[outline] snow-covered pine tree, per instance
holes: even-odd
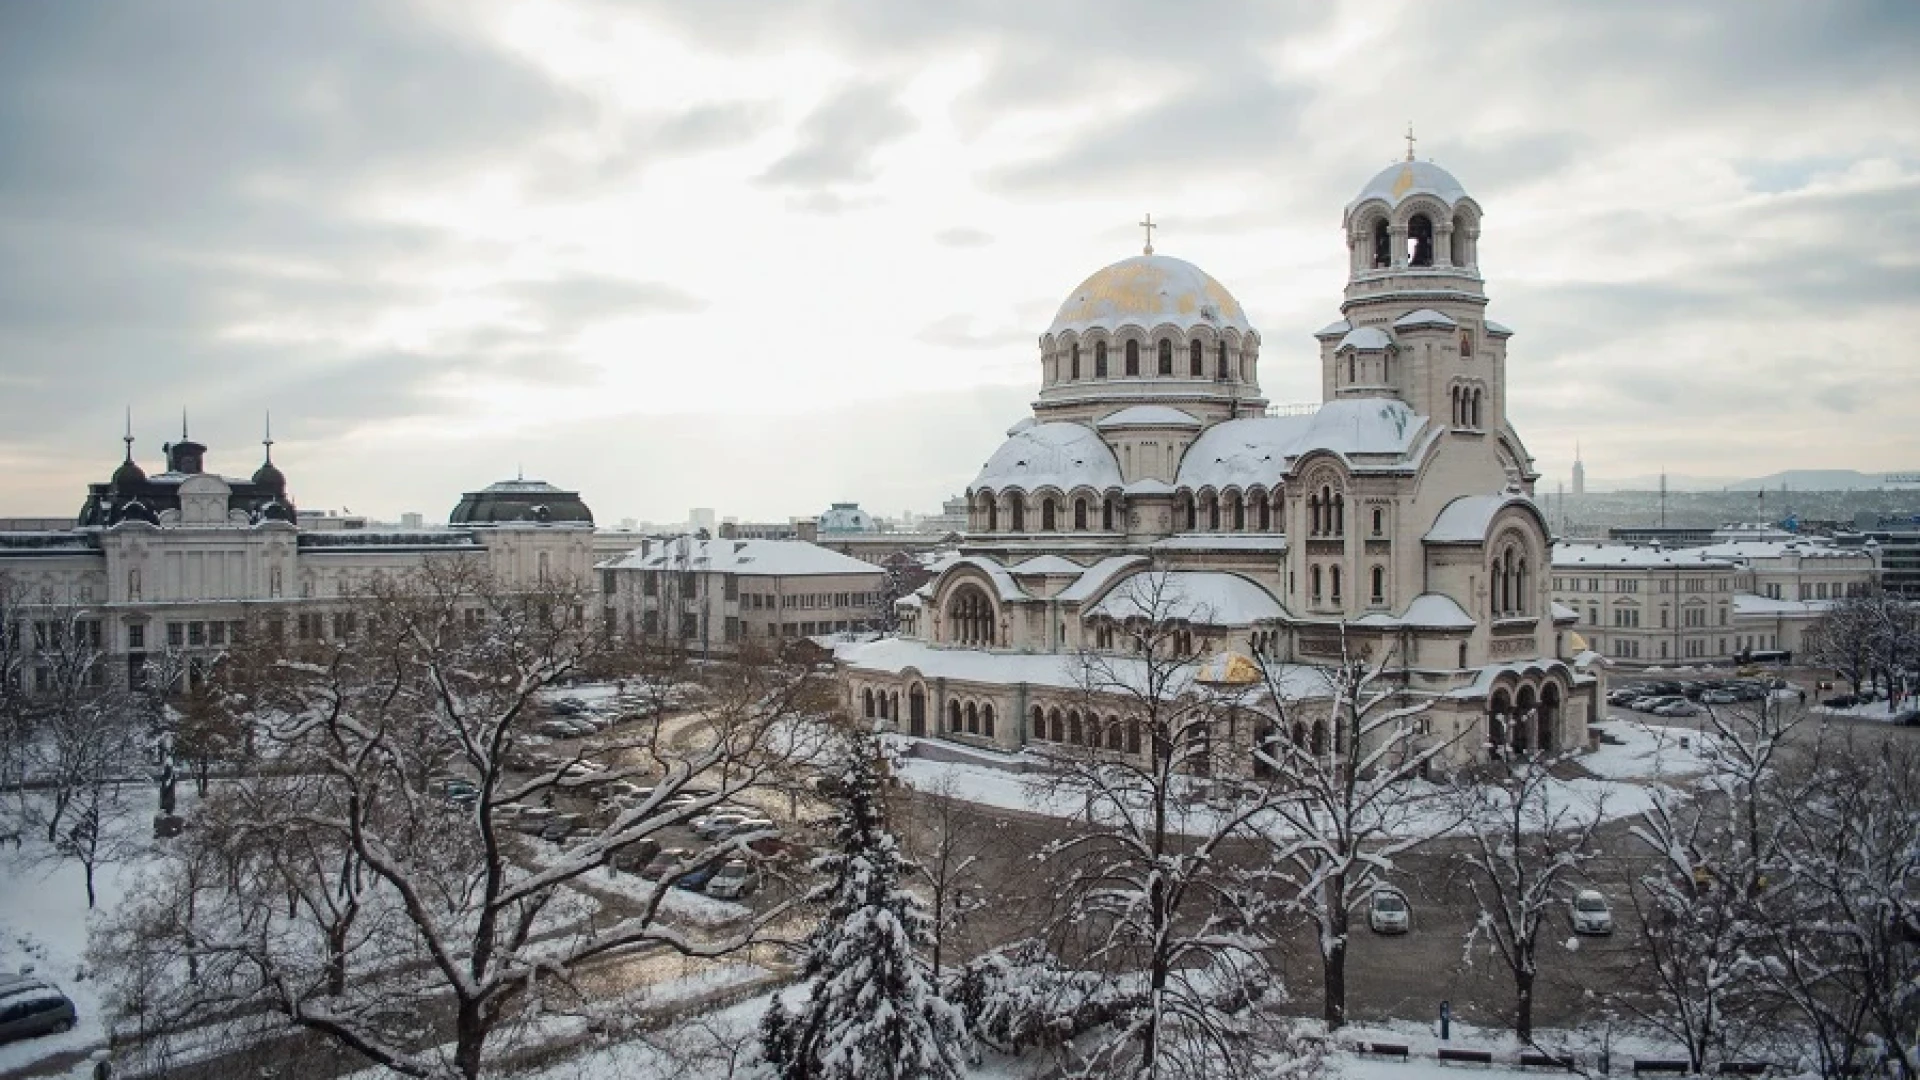
[[[810,939],[802,973],[808,987],[807,999],[795,1015],[769,1016],[763,1024],[763,1054],[780,1080],[940,1080],[962,1076],[967,1039],[959,1010],[942,998],[929,980],[916,949],[928,942],[929,918],[900,883],[905,867],[896,839],[887,831],[880,796],[881,769],[877,739],[864,730],[853,738],[842,774],[834,849],[813,864],[826,878],[813,895],[824,908],[820,922]],[[785,1006],[776,998],[771,1009],[784,1013]]]

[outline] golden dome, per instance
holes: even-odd
[[[1079,285],[1060,307],[1048,333],[1083,332],[1092,329],[1114,330],[1126,324],[1149,329],[1164,323],[1187,329],[1204,325],[1217,330],[1234,329],[1244,333],[1251,329],[1241,305],[1220,283],[1191,263],[1167,256],[1144,255],[1128,258],[1099,270]]]
[[[1261,671],[1258,665],[1246,655],[1233,651],[1226,651],[1209,658],[1196,676],[1196,680],[1206,684],[1240,686],[1251,685],[1261,681]]]

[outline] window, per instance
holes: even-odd
[[[1375,603],[1384,602],[1384,567],[1376,566],[1371,569],[1371,600]]]
[[[145,648],[145,626],[141,624],[134,624],[127,627],[127,641],[129,650],[139,650]]]
[[[1108,374],[1107,346],[1105,342],[1098,342],[1095,346],[1095,369],[1094,374],[1096,378],[1106,378]]]
[[[1319,565],[1311,566],[1309,575],[1310,585],[1310,595],[1313,603],[1317,605],[1322,601],[1322,571]]]
[[[728,601],[737,601],[739,597],[739,583],[736,575],[723,575],[723,583],[724,599]]]
[[[1125,343],[1125,366],[1124,375],[1129,376],[1139,376],[1139,345],[1137,341],[1130,340]]]
[[[1081,368],[1080,347],[1077,343],[1071,346],[1070,357],[1069,379],[1078,380],[1081,376]]]
[[[1383,535],[1384,528],[1384,509],[1376,507],[1371,512],[1371,533],[1375,536]]]
[[[1230,376],[1227,344],[1221,341],[1217,348],[1217,362],[1216,379],[1226,381]]]
[[[344,612],[333,615],[333,634],[336,639],[346,639],[354,634],[356,627],[356,615],[351,612]]]
[[[1042,518],[1041,527],[1043,531],[1057,531],[1056,509],[1053,501],[1050,497],[1042,503]]]
[[[1075,499],[1073,528],[1078,531],[1084,531],[1087,527],[1087,504],[1084,498]]]
[[[1199,378],[1204,377],[1204,352],[1203,343],[1194,340],[1190,345],[1190,377]]]
[[[215,646],[220,646],[226,644],[226,633],[227,627],[225,623],[216,621],[208,624],[208,643]]]
[[[178,622],[168,622],[167,627],[167,646],[178,648],[184,645],[185,628],[183,624]]]
[[[203,622],[195,621],[188,624],[188,644],[195,647],[202,646],[206,643],[205,626]]]
[[[1163,338],[1159,343],[1158,350],[1158,374],[1162,376],[1173,376],[1173,349],[1171,341]]]
[[[657,575],[653,572],[643,572],[641,576],[642,582],[642,595],[646,597],[654,597],[658,594]]]
[[[1342,578],[1341,567],[1335,566],[1330,569],[1330,594],[1331,602],[1336,605],[1341,604],[1342,594],[1341,584]]]

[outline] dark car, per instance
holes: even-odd
[[[77,1013],[71,1000],[50,983],[35,978],[18,978],[0,985],[0,1043],[8,1042],[72,1030],[77,1020]]]
[[[638,873],[644,879],[653,881],[663,879],[672,867],[681,862],[687,856],[687,850],[679,848],[672,848],[659,851]]]
[[[1822,703],[1825,707],[1836,708],[1850,708],[1859,703],[1859,699],[1851,694],[1841,694],[1825,699]]]
[[[1909,708],[1893,714],[1889,718],[1891,723],[1907,726],[1920,726],[1920,708]]]
[[[705,886],[720,871],[720,864],[713,862],[709,862],[675,878],[672,883],[674,887],[696,892],[704,890]]]
[[[607,861],[614,869],[627,872],[639,871],[648,866],[660,852],[660,842],[656,839],[649,837],[625,843],[608,852]]]

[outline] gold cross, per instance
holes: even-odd
[[[1406,161],[1411,162],[1415,160],[1414,155],[1414,149],[1416,140],[1411,122],[1409,122],[1407,133],[1405,137],[1408,145],[1406,157]]]
[[[1149,212],[1139,224],[1145,229],[1146,237],[1146,241],[1143,254],[1148,255],[1153,255],[1152,236],[1152,231],[1156,226],[1151,220],[1151,216]]]

